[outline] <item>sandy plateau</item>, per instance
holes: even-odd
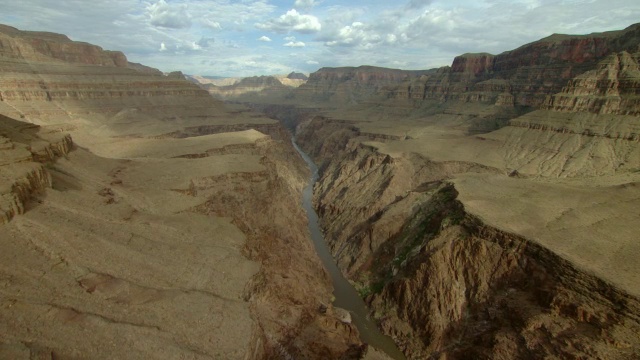
[[[3,26],[0,30],[0,175],[0,359],[66,358],[175,359],[331,358],[360,356],[366,349],[353,325],[341,322],[331,306],[331,284],[309,240],[305,216],[300,206],[301,191],[309,176],[304,164],[291,145],[289,133],[276,121],[240,108],[227,107],[177,73],[165,75],[156,70],[128,62],[122,53],[105,51],[94,45],[74,42],[59,34],[26,32]]]

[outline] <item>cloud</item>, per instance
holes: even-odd
[[[221,24],[219,22],[211,20],[212,19],[204,18],[206,19],[201,19],[200,21],[205,27],[216,30],[221,30],[222,28]]]
[[[319,62],[314,60],[308,60],[307,59],[306,64],[311,65],[319,65]]]
[[[214,45],[215,43],[215,38],[209,37],[202,37],[196,44],[201,48],[208,48]]]
[[[312,15],[304,15],[299,13],[294,8],[279,17],[268,21],[264,23],[259,23],[255,26],[260,29],[272,31],[280,33],[294,32],[305,33],[312,33],[320,31],[322,27],[318,18]]]
[[[170,5],[164,0],[159,0],[157,3],[147,6],[147,9],[151,25],[159,27],[176,29],[189,28],[191,25],[191,20],[189,14],[187,13],[185,5],[174,6]]]
[[[359,47],[370,48],[377,44],[381,43],[383,41],[383,37],[377,33],[375,29],[371,28],[360,22],[354,22],[350,25],[345,26],[338,30],[339,31],[325,41],[325,45],[330,46]]]
[[[307,45],[303,42],[299,41],[290,41],[286,43],[282,46],[289,47],[304,47]]]
[[[296,69],[312,70],[320,66],[355,66],[363,64],[420,69],[450,64],[454,56],[467,52],[499,53],[555,33],[583,34],[620,29],[637,22],[640,17],[640,2],[636,0],[516,0],[467,0],[456,2],[417,0],[355,2],[313,1],[313,12],[296,5],[296,11],[291,13],[295,1],[249,0],[124,0],[60,1],[52,5],[51,0],[1,1],[0,23],[27,30],[42,30],[66,34],[73,40],[89,42],[107,49],[123,51],[131,61],[159,68],[164,71],[181,70],[185,72],[215,75],[252,75],[282,73]],[[255,58],[255,44],[261,36],[269,36],[277,46],[271,47],[268,62]],[[304,41],[305,47],[281,46]],[[254,60],[260,67],[248,67]],[[290,56],[291,51],[299,52],[299,56]],[[295,39],[283,39],[290,35],[297,35]]]
[[[265,36],[261,36],[258,40],[264,42],[270,42],[273,40],[269,38],[270,37]]]
[[[300,9],[308,9],[315,6],[319,4],[319,1],[313,0],[296,0],[294,4],[294,7]]]
[[[418,10],[423,8],[431,4],[435,0],[411,0],[404,6],[408,9],[414,10]]]

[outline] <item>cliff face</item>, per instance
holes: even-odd
[[[597,68],[586,72],[569,81],[560,93],[552,95],[547,108],[561,112],[589,112],[599,114],[640,115],[640,69],[639,65],[640,53],[631,54],[627,52],[620,52],[609,56],[598,64]]]
[[[422,99],[477,101],[501,105],[515,105],[533,107],[538,107],[542,105],[546,96],[560,92],[568,80],[592,68],[602,59],[613,52],[627,51],[636,52],[639,46],[640,26],[634,25],[622,31],[605,33],[597,33],[581,36],[555,35],[498,55],[482,54],[467,54],[456,57],[451,67],[445,69],[425,81],[412,84],[412,87],[423,85],[424,89]],[[413,94],[414,99],[420,97]]]
[[[15,216],[24,213],[28,203],[35,195],[44,193],[52,184],[50,175],[44,167],[59,157],[64,156],[71,151],[73,144],[70,136],[66,134],[49,133],[38,126],[17,121],[0,115],[0,157],[0,172],[3,182],[0,192],[0,225],[7,223]]]
[[[409,71],[393,69],[380,68],[368,66],[362,66],[357,68],[350,67],[338,68],[323,68],[311,74],[306,84],[300,87],[295,91],[294,96],[300,100],[309,99],[316,101],[330,101],[337,104],[352,103],[358,102],[374,95],[384,94],[384,88],[396,86],[401,83],[430,72],[431,71]]]

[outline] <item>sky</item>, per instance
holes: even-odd
[[[0,22],[20,29],[62,33],[74,40],[92,43],[109,50],[122,50],[130,61],[142,63],[166,72],[179,70],[187,74],[225,77],[282,74],[293,71],[309,73],[323,67],[370,65],[406,69],[426,69],[449,65],[455,56],[471,52],[501,53],[555,33],[580,34],[622,29],[640,20],[640,0],[470,0],[448,1],[438,0],[356,1],[334,0],[242,0],[238,1],[218,0],[0,0]]]

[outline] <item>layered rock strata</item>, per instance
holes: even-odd
[[[640,53],[631,54],[627,52],[620,52],[609,56],[598,64],[597,68],[586,72],[569,81],[559,94],[552,95],[547,108],[561,112],[587,112],[599,114],[632,115],[640,115],[640,69],[639,65]]]

